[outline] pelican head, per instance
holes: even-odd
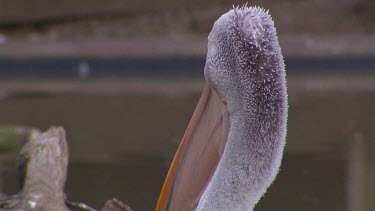
[[[256,204],[276,177],[281,163],[286,134],[287,102],[286,85],[284,63],[273,22],[268,12],[258,7],[250,7],[244,6],[231,9],[216,21],[208,38],[208,49],[204,73],[207,82],[192,118],[169,171],[158,205],[157,210],[231,210],[252,210]]]

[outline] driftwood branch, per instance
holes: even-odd
[[[68,162],[68,146],[66,141],[65,132],[62,127],[52,127],[46,132],[42,134],[36,131],[31,133],[30,140],[24,144],[17,160],[20,173],[20,177],[21,189],[19,193],[8,197],[5,193],[0,193],[0,210],[19,211],[39,210],[42,211],[61,211],[78,210],[95,211],[95,209],[83,203],[74,202],[67,200],[64,191],[64,187],[66,179]],[[132,209],[117,199],[113,199],[107,201],[102,211],[131,211]]]

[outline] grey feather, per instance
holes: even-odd
[[[205,78],[212,86],[216,88],[220,96],[227,106],[229,113],[229,134],[223,155],[216,170],[200,200],[197,210],[228,210],[232,211],[239,210],[252,210],[256,204],[274,180],[280,167],[286,136],[287,108],[287,99],[284,60],[279,45],[274,24],[268,12],[258,7],[235,7],[218,19],[215,23],[208,39],[208,49],[205,70]]]

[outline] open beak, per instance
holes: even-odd
[[[226,106],[215,89],[209,85],[206,84],[196,108],[183,138],[176,153],[170,168],[161,193],[156,209],[157,211],[172,210],[195,210],[198,205],[199,201],[215,170],[223,153],[228,134],[229,122],[229,116]]]

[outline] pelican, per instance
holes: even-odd
[[[252,210],[275,178],[280,167],[286,136],[287,110],[287,97],[284,61],[282,56],[273,22],[268,12],[259,7],[249,7],[245,5],[241,7],[234,7],[215,22],[213,28],[208,37],[208,48],[204,72],[206,83],[193,115],[171,165],[158,202],[156,210],[181,211],[235,211]]]

